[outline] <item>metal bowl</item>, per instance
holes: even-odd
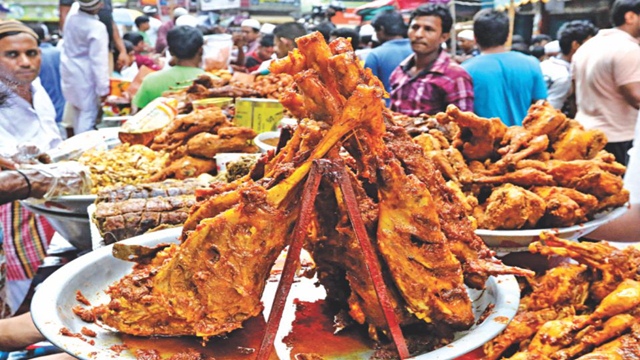
[[[70,214],[62,211],[49,210],[45,210],[42,208],[32,206],[29,202],[23,201],[22,203],[26,208],[34,213],[45,217],[46,219],[57,232],[70,243],[79,250],[90,250],[92,246],[90,227],[90,221],[85,209],[85,215]]]

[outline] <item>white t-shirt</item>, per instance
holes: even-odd
[[[630,191],[630,204],[640,204],[640,118],[636,125],[634,145],[629,151],[629,160],[624,178],[624,187]]]
[[[576,99],[578,110],[576,118],[585,128],[602,130],[610,142],[622,142],[632,140],[638,115],[638,110],[629,105],[619,90],[620,86],[640,81],[640,50],[639,41],[626,32],[619,29],[615,28],[602,30],[594,37],[584,43],[572,58],[572,74],[575,81]]]
[[[554,57],[543,61],[540,65],[547,88],[548,95],[547,100],[556,109],[561,110],[565,102],[569,95],[571,88],[571,78],[570,63],[558,57]]]

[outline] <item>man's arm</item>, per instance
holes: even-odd
[[[635,82],[627,84],[618,87],[621,93],[628,104],[636,109],[640,109],[640,82]]]
[[[118,67],[122,67],[126,64],[128,55],[123,40],[120,35],[118,27],[114,20],[112,22],[113,36],[113,41],[116,48],[119,52],[117,62]]]
[[[28,197],[35,197],[39,198],[43,196],[51,186],[51,179],[36,170],[24,169],[19,172],[17,171],[0,171],[0,204],[8,203],[17,200],[25,199]],[[0,338],[2,337],[0,332]]]
[[[36,328],[31,318],[30,312],[21,315],[6,319],[0,320],[0,350],[5,351],[12,351],[25,348],[26,346],[45,340],[45,339]]]

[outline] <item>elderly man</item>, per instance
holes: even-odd
[[[424,4],[415,9],[411,16],[408,34],[413,54],[399,65],[390,76],[390,84],[391,110],[411,116],[416,116],[422,113],[434,115],[439,112],[443,112],[449,104],[454,104],[463,111],[472,111],[474,98],[473,87],[470,76],[463,68],[450,58],[449,54],[442,49],[442,43],[448,40],[453,21],[452,17],[447,7],[437,4]]]
[[[61,139],[55,119],[55,109],[49,97],[37,78],[40,69],[41,61],[37,35],[29,28],[17,21],[0,22],[0,92],[4,105],[0,109],[0,153],[15,154],[17,145],[34,144],[46,151],[60,143]],[[18,202],[13,202],[0,207],[0,227],[4,227],[3,237],[7,263],[7,302],[12,312],[18,308],[26,294],[32,278],[41,262],[45,251],[54,232],[50,225],[44,219],[28,211]]]

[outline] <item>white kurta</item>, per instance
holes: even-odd
[[[61,57],[61,84],[63,94],[67,102],[80,109],[85,110],[97,107],[96,99],[109,94],[109,40],[105,25],[99,21],[97,15],[91,15],[82,11],[78,11],[67,17],[63,34],[64,42]]]
[[[0,107],[0,154],[14,154],[18,144],[35,144],[41,151],[46,151],[58,145],[62,140],[55,120],[56,111],[48,95],[37,77],[31,86],[33,97],[33,106],[23,99],[8,89],[4,83],[0,82],[0,88],[4,91],[8,90],[11,94],[4,105]]]

